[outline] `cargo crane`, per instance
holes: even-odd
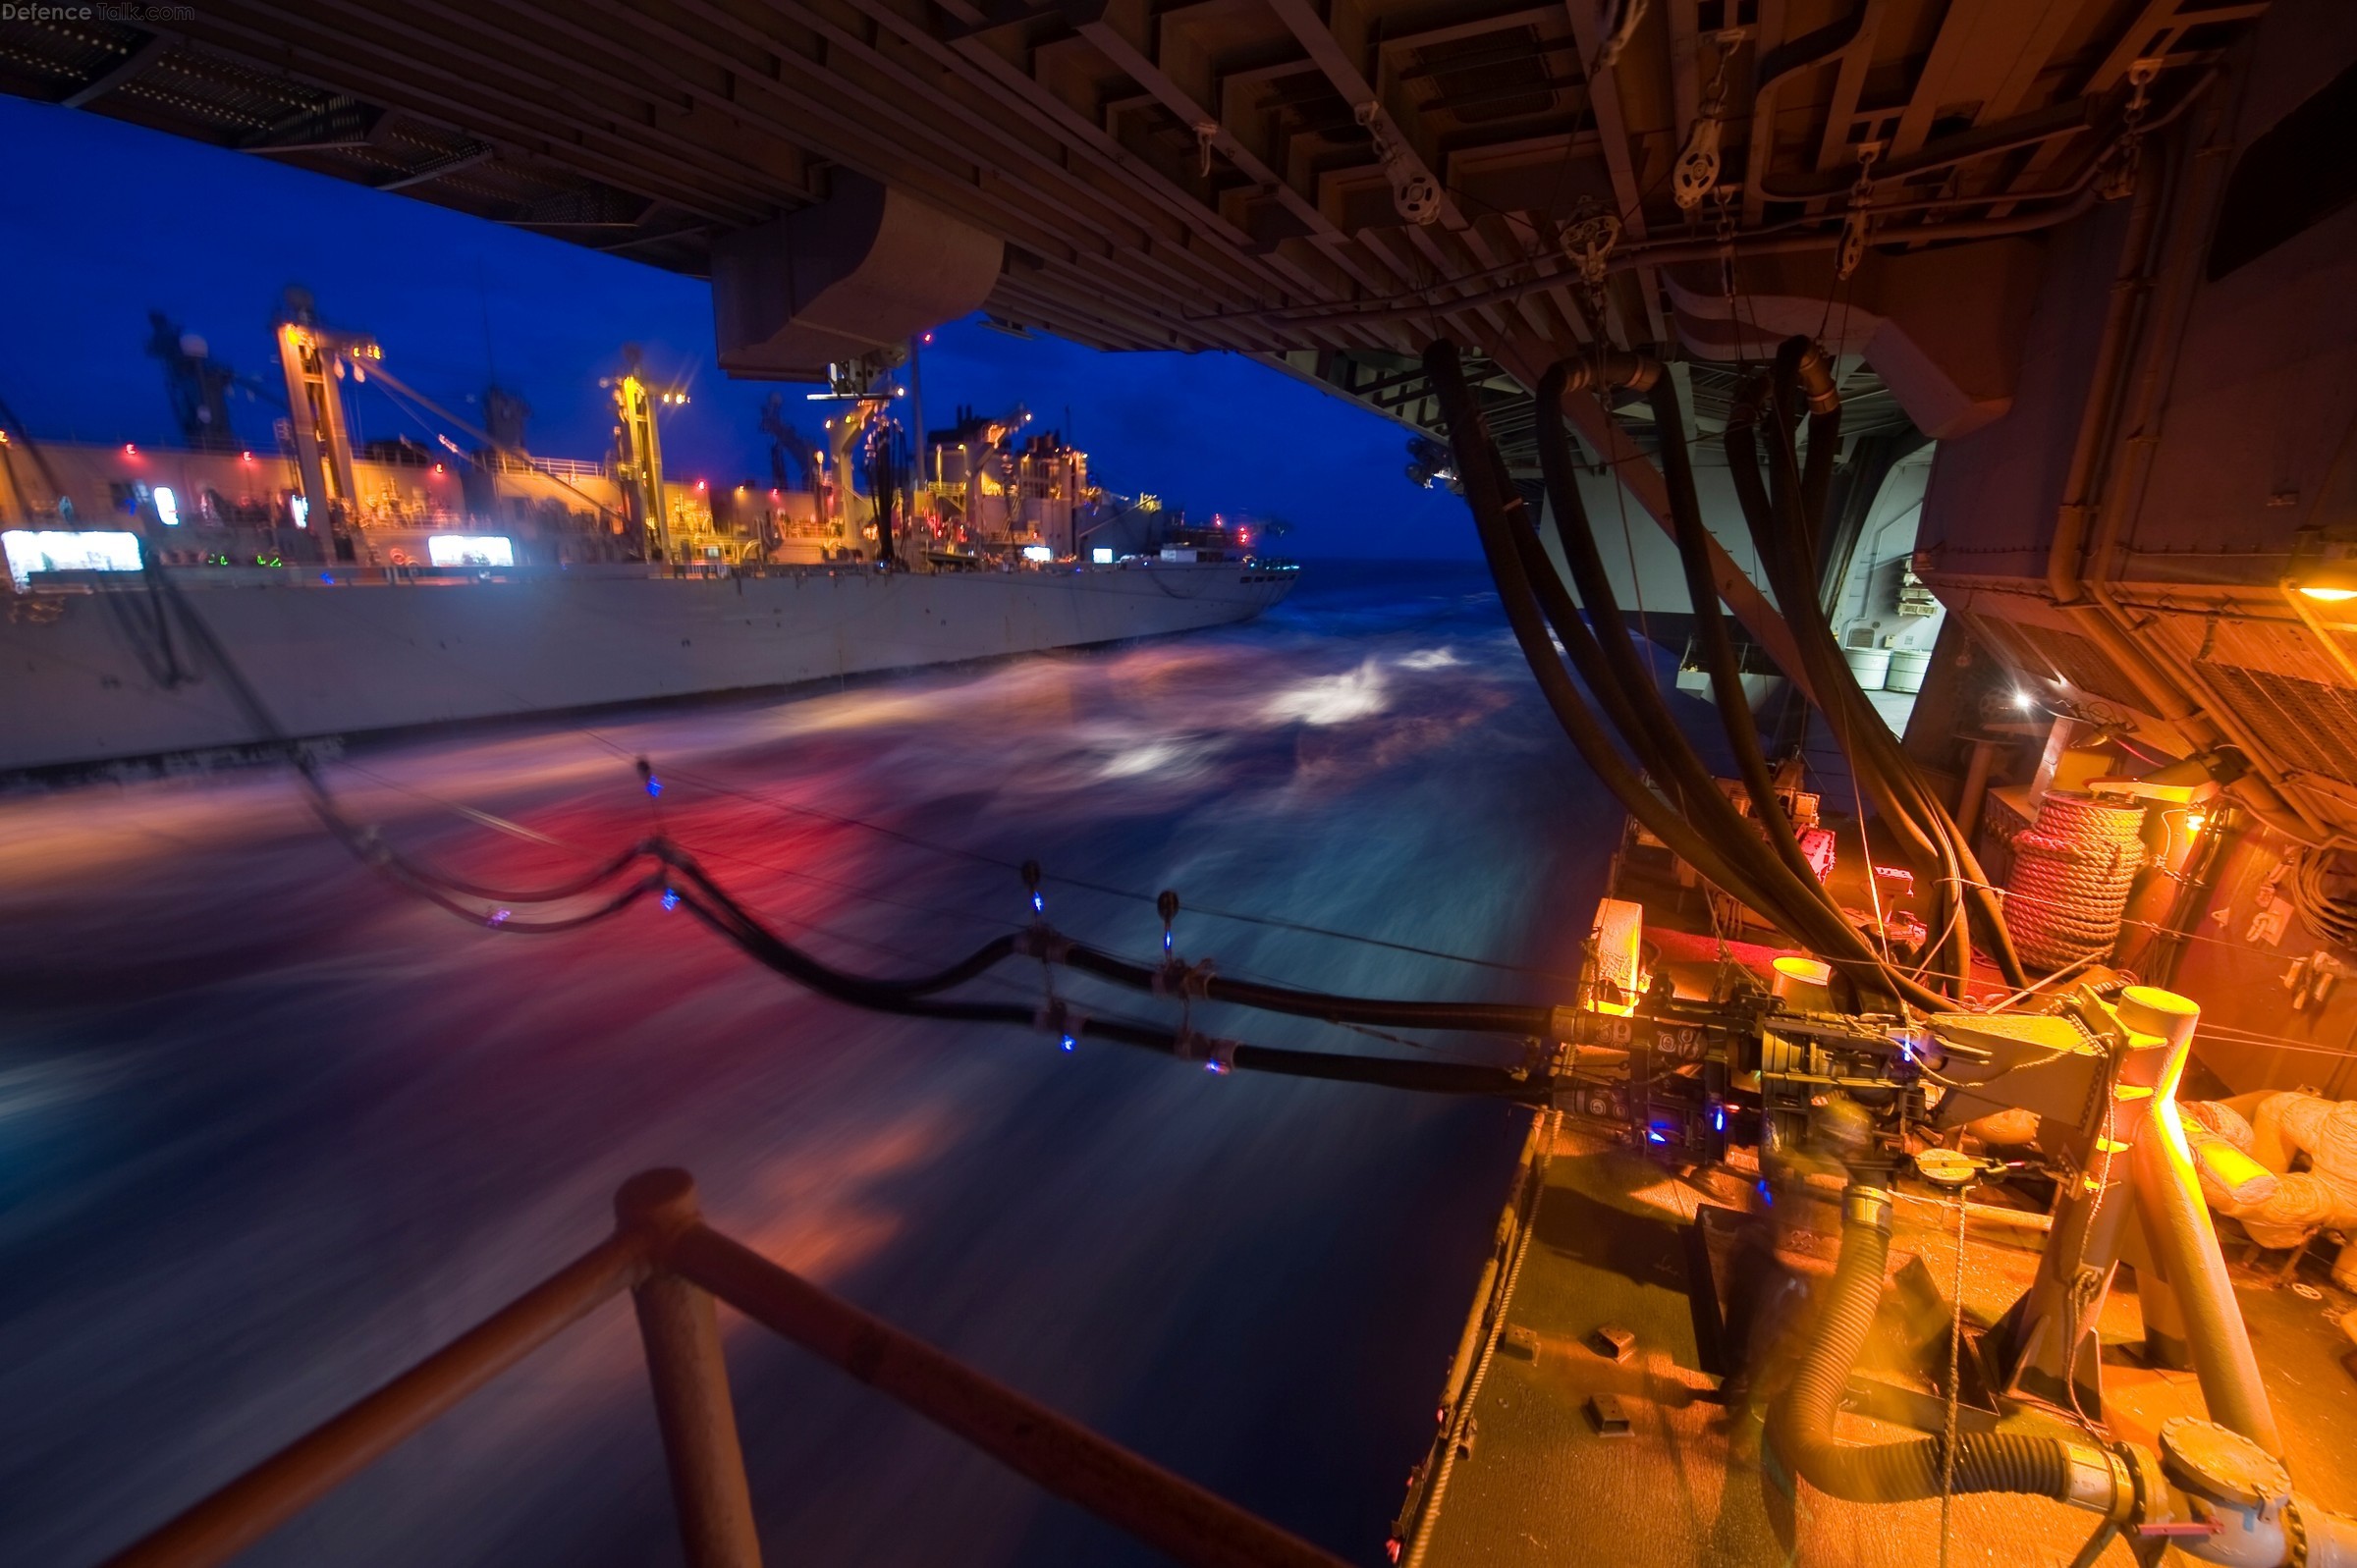
[[[664,492],[657,406],[685,406],[690,400],[684,388],[655,388],[647,379],[639,347],[633,343],[623,348],[624,373],[602,384],[610,386],[617,410],[617,477],[621,482],[629,523],[646,559],[658,562],[672,559],[671,527]]]
[[[298,527],[309,527],[312,517],[324,518],[329,536],[340,534],[356,509],[357,492],[348,429],[339,383],[348,378],[364,382],[367,365],[382,360],[382,349],[368,335],[334,331],[319,325],[312,297],[301,288],[289,288],[276,333],[281,365],[287,386],[291,427],[302,489],[295,520]]]

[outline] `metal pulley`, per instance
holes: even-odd
[[[1441,216],[1442,192],[1438,181],[1390,135],[1381,105],[1372,100],[1356,106],[1354,120],[1367,134],[1391,186],[1395,210],[1402,219],[1419,226],[1430,225]]]
[[[1621,221],[1617,214],[1596,209],[1589,203],[1584,202],[1559,236],[1559,243],[1563,254],[1575,267],[1582,282],[1591,286],[1601,285],[1608,274],[1610,257],[1624,232]]]
[[[1590,78],[1615,66],[1632,38],[1647,10],[1647,0],[1615,0],[1604,18],[1610,24],[1606,34],[1599,42],[1595,56],[1586,63],[1586,75]]]
[[[1402,158],[1399,165],[1391,168],[1395,210],[1404,219],[1420,226],[1432,224],[1440,217],[1441,191],[1438,183],[1430,174],[1407,165]]]
[[[1859,174],[1853,186],[1836,255],[1836,279],[1847,281],[1863,260],[1868,241],[1872,189],[1871,169],[1882,151],[1880,142],[1866,142],[1858,148]]]
[[[1714,36],[1720,50],[1718,65],[1698,110],[1698,114],[1672,169],[1672,194],[1676,204],[1682,211],[1695,212],[1717,188],[1724,165],[1722,150],[1725,125],[1727,72],[1734,53],[1748,35],[1740,29],[1731,29]]]
[[[2096,189],[2099,198],[2108,201],[2123,199],[2133,193],[2140,168],[2143,135],[2142,121],[2149,105],[2147,89],[2160,73],[2163,62],[2153,57],[2134,60],[2126,74],[2132,89],[2130,98],[2124,109],[2122,129],[2117,142],[2097,176]]]
[[[1715,115],[1707,112],[1696,120],[1676,162],[1672,177],[1672,193],[1677,206],[1684,211],[1696,211],[1717,186],[1721,172],[1723,124]]]

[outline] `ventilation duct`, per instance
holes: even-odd
[[[720,365],[727,374],[747,379],[825,380],[828,364],[906,342],[913,335],[982,305],[999,277],[1005,248],[1001,241],[901,190],[838,169],[829,200],[762,226],[722,237],[713,243],[711,276]]]
[[[1817,338],[1835,354],[1860,353],[1890,388],[1918,429],[1937,440],[1954,439],[1990,424],[2009,410],[2019,379],[2029,320],[2043,272],[2043,250],[2035,241],[2015,239],[1870,258],[1851,282],[1837,286],[1825,256],[1757,256],[1742,261],[1741,293],[1729,298],[1717,265],[1670,267],[1664,275],[1682,342],[1697,357],[1756,361],[1773,353],[1778,343],[1794,334]]]

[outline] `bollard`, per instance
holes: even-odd
[[[617,1218],[623,1230],[643,1232],[649,1239],[654,1269],[633,1295],[670,1472],[680,1527],[688,1568],[759,1568],[760,1556],[713,1299],[708,1292],[669,1271],[665,1260],[671,1240],[701,1222],[693,1178],[681,1169],[658,1169],[632,1176],[616,1194]]]

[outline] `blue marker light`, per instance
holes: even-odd
[[[659,780],[653,773],[649,772],[646,778],[646,790],[650,797],[660,796],[663,787]]]
[[[1031,907],[1035,913],[1044,913],[1044,895],[1035,891],[1031,895]]]
[[[676,910],[681,902],[681,896],[676,890],[666,888],[661,899],[662,907],[667,911]]]
[[[1647,1136],[1650,1141],[1656,1144],[1666,1144],[1669,1140],[1666,1134],[1658,1129],[1649,1129]]]
[[[1076,1042],[1073,1036],[1066,1034],[1061,1037],[1061,1050],[1069,1054],[1075,1050]]]
[[[1713,1108],[1713,1116],[1714,1130],[1724,1133],[1726,1126],[1726,1113],[1724,1106]]]
[[[1214,1075],[1226,1075],[1230,1070],[1228,1064],[1215,1058],[1206,1062],[1206,1070]]]
[[[1167,928],[1163,940],[1163,946],[1166,953],[1173,951],[1174,946],[1174,936]]]
[[[503,924],[511,917],[512,911],[503,907],[487,917],[486,924],[495,927]]]

